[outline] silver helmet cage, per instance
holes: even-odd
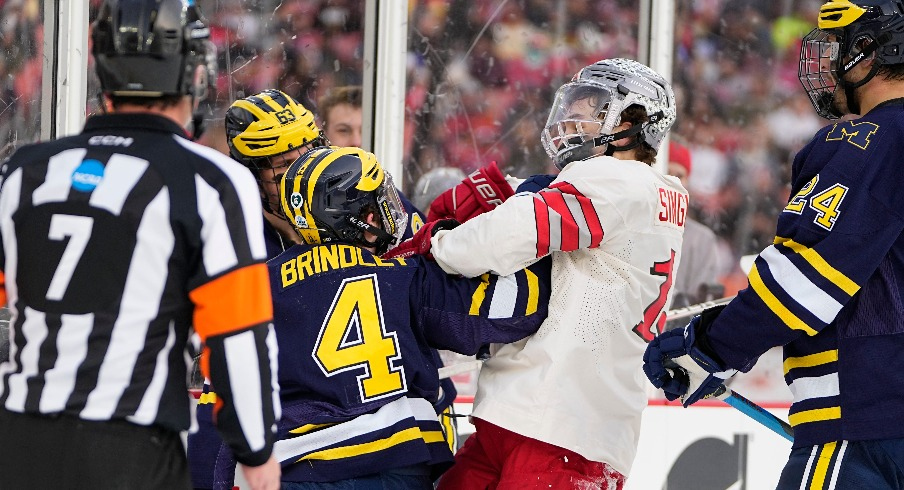
[[[645,124],[640,132],[642,140],[656,151],[677,117],[674,94],[669,83],[651,69],[636,61],[625,59],[612,59],[598,62],[584,68],[575,75],[571,82],[564,85],[558,90],[545,127],[541,134],[541,141],[548,154],[561,169],[570,161],[586,158],[591,155],[586,151],[578,151],[588,145],[597,146],[608,145],[613,138],[606,138],[621,121],[621,114],[628,107],[635,104],[644,107],[651,120]]]

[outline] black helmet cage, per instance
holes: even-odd
[[[159,97],[167,95],[190,95],[199,100],[206,97],[210,70],[209,57],[209,29],[200,11],[193,1],[175,0],[105,0],[91,29],[92,50],[102,91],[115,96],[144,97]],[[198,65],[207,67],[200,76],[195,76]]]
[[[900,0],[852,0],[848,2],[827,2],[820,10],[819,26],[804,37],[801,47],[799,67],[799,79],[818,114],[826,119],[836,119],[844,115],[834,105],[835,93],[839,86],[851,92],[848,103],[853,105],[852,90],[868,82],[882,66],[904,63],[904,3]],[[871,71],[864,79],[854,82],[844,81],[844,75],[863,61],[870,59],[875,54],[875,62]],[[845,9],[862,9],[863,13],[845,24]],[[849,105],[850,109],[860,109]]]

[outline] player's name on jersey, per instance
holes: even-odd
[[[663,224],[670,224],[679,227],[684,226],[684,222],[687,214],[688,200],[688,196],[684,194],[671,189],[661,188],[658,189],[660,201],[658,217],[659,222]]]
[[[375,255],[363,256],[361,248],[342,244],[316,246],[292,258],[285,260],[280,266],[282,287],[286,288],[310,276],[338,269],[358,266],[369,267],[394,267],[407,265],[403,258],[396,258],[389,260],[384,260]]]

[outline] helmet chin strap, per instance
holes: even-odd
[[[367,232],[377,237],[373,242],[369,242],[363,238],[363,234],[358,240],[363,246],[375,248],[379,254],[385,253],[389,246],[396,241],[395,236],[391,235],[381,228],[372,225],[363,220],[349,215],[346,219],[354,226],[363,232]]]
[[[646,127],[659,121],[665,116],[661,111],[650,116],[648,121],[641,124],[637,124],[625,130],[615,133],[607,135],[601,135],[591,140],[586,141],[580,146],[557,157],[555,161],[556,166],[561,169],[569,162],[588,159],[593,156],[593,149],[606,143],[607,147],[603,154],[607,156],[611,156],[617,151],[627,151],[639,146],[641,142],[640,138],[637,138],[627,145],[623,146],[616,146],[612,142],[622,139],[632,137],[642,132]]]
[[[874,63],[867,75],[860,81],[853,83],[847,81],[842,78],[838,80],[840,85],[844,91],[848,109],[851,114],[860,114],[860,110],[861,110],[859,102],[856,98],[855,89],[867,83],[874,78],[880,67],[879,63]]]
[[[848,82],[843,77],[863,61],[867,60],[878,48],[882,42],[878,41],[869,44],[863,51],[859,53],[850,61],[843,66],[838,72],[838,84],[844,91],[848,109],[851,114],[860,114],[860,105],[856,98],[855,89],[867,83],[874,78],[881,66],[876,59],[867,75],[861,80],[857,82]],[[839,111],[833,107],[834,103],[831,107],[833,113],[838,113]]]

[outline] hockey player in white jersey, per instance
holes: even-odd
[[[472,277],[491,271],[508,275],[551,253],[553,286],[548,318],[536,334],[516,343],[494,346],[494,355],[481,369],[473,413],[476,431],[456,456],[456,464],[441,480],[439,489],[603,488],[621,490],[635,456],[642,411],[648,402],[641,365],[644,348],[663,325],[680,249],[689,196],[677,178],[664,175],[652,167],[659,146],[677,117],[671,85],[648,67],[629,59],[610,59],[589,65],[559,89],[541,140],[562,173],[542,191],[516,193],[498,207],[432,239],[432,254],[446,271]]]

